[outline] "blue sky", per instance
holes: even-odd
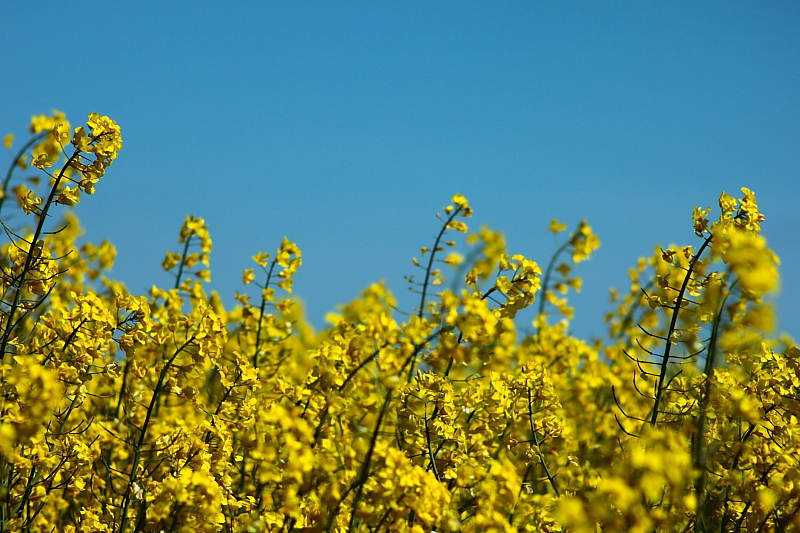
[[[0,132],[22,135],[31,115],[59,109],[77,126],[90,111],[108,115],[121,124],[125,147],[93,197],[86,197],[77,209],[91,241],[109,238],[119,249],[114,274],[138,293],[171,280],[159,267],[166,249],[177,249],[176,235],[187,213],[206,218],[214,241],[212,286],[230,303],[253,253],[274,250],[285,234],[302,248],[305,261],[296,278],[294,292],[305,300],[310,320],[320,326],[325,312],[355,297],[366,285],[384,278],[407,310],[414,305],[403,280],[419,247],[431,244],[438,228],[434,215],[457,191],[467,196],[476,211],[471,225],[504,230],[511,250],[546,264],[556,244],[545,231],[551,217],[573,225],[586,217],[604,243],[592,261],[580,265],[585,290],[571,300],[577,308],[573,328],[581,336],[602,335],[609,287],[627,287],[627,269],[657,244],[696,244],[690,217],[693,206],[714,206],[721,191],[754,190],[767,219],[762,230],[782,261],[781,327],[796,335],[800,304],[800,3],[794,2],[454,2],[110,2],[88,9],[62,2],[4,2],[1,8]]]

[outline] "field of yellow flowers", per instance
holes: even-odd
[[[30,138],[20,145],[9,135],[3,141],[12,157],[1,188],[0,214],[6,237],[0,253],[2,280],[0,320],[0,532],[511,532],[515,531],[572,532],[800,531],[799,350],[789,338],[772,335],[772,310],[762,299],[777,287],[777,258],[759,232],[762,220],[753,191],[720,195],[717,209],[693,208],[694,243],[657,250],[631,269],[629,291],[612,295],[616,311],[607,315],[608,341],[589,344],[569,334],[569,293],[582,287],[573,265],[589,258],[600,242],[584,221],[571,232],[555,220],[550,226],[563,242],[552,258],[530,258],[507,251],[503,236],[485,228],[471,232],[465,223],[472,213],[467,199],[457,193],[439,215],[438,236],[414,260],[418,307],[398,322],[393,295],[379,283],[329,317],[330,328],[315,334],[290,296],[302,251],[285,237],[274,252],[256,251],[234,308],[226,310],[218,294],[206,292],[212,243],[205,221],[189,216],[178,234],[178,249],[167,253],[162,267],[174,274],[174,285],[136,296],[107,275],[116,254],[111,243],[76,245],[81,227],[68,208],[93,193],[123,146],[120,127],[110,118],[91,113],[85,126],[73,129],[62,114],[32,118]],[[531,305],[538,311],[530,335],[518,334],[517,312]],[[466,233],[467,248],[459,253],[453,235]]]

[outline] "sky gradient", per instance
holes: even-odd
[[[691,226],[692,207],[716,207],[721,190],[737,196],[741,187],[753,189],[766,220],[762,232],[781,259],[782,291],[778,303],[781,330],[800,335],[800,2],[682,2],[510,2],[295,3],[292,2],[110,2],[92,11],[61,2],[4,2],[2,8],[0,99],[0,135],[12,131],[22,138],[31,115],[58,109],[77,127],[90,111],[108,115],[121,125],[125,147],[93,195],[76,207],[90,241],[111,240],[119,252],[113,275],[128,283],[130,291],[143,293],[152,285],[172,285],[159,266],[166,250],[177,250],[176,236],[186,214],[206,218],[214,241],[211,286],[230,304],[256,251],[274,252],[284,235],[301,246],[304,264],[295,277],[295,294],[305,301],[310,321],[319,327],[326,312],[351,299],[372,282],[385,279],[408,311],[414,305],[402,276],[415,273],[410,259],[432,243],[439,226],[434,215],[456,192],[467,196],[475,211],[471,227],[486,224],[505,233],[510,248],[545,265],[557,244],[545,230],[551,217],[573,226],[585,217],[601,238],[602,248],[578,269],[585,289],[571,300],[576,308],[573,332],[586,337],[602,335],[609,287],[627,288],[627,269],[657,244],[699,245]]]

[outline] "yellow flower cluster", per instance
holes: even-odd
[[[771,315],[764,296],[777,287],[777,258],[766,245],[754,193],[744,188],[742,199],[722,194],[719,219],[709,222],[710,209],[694,208],[693,223],[700,244],[659,248],[632,268],[630,290],[615,294],[607,341],[589,344],[569,333],[568,293],[582,287],[574,271],[600,244],[585,220],[560,242],[544,269],[525,255],[508,253],[502,235],[485,227],[471,234],[465,221],[473,212],[466,198],[458,194],[443,208],[436,240],[413,261],[423,276],[408,278],[420,304],[400,321],[396,300],[384,284],[375,284],[328,316],[329,328],[314,333],[290,290],[303,258],[297,245],[284,237],[274,254],[256,253],[234,308],[225,308],[218,293],[207,294],[212,243],[205,220],[187,216],[178,235],[179,252],[168,252],[162,266],[176,277],[174,285],[137,296],[107,276],[116,252],[110,243],[75,245],[80,226],[72,215],[58,232],[44,228],[53,204],[71,205],[65,181],[88,193],[121,148],[118,125],[96,114],[71,134],[75,152],[59,163],[69,128],[63,116],[33,117],[32,140],[11,162],[11,174],[30,158],[43,174],[59,166],[42,192],[17,193],[19,210],[30,217],[32,229],[13,234],[0,252],[3,295],[0,304],[0,531],[17,532],[436,532],[800,531],[800,350],[790,340],[770,337]],[[533,324],[519,326],[520,310],[539,304]],[[554,220],[549,227],[558,240],[567,226]],[[456,252],[458,233],[466,233],[464,253]],[[550,323],[550,308],[561,318]]]

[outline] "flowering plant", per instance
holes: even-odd
[[[471,233],[466,223],[473,210],[460,194],[442,209],[437,239],[411,262],[423,275],[408,279],[420,302],[403,322],[397,318],[395,298],[384,284],[375,284],[328,316],[329,328],[316,334],[304,320],[299,303],[291,299],[292,281],[303,261],[299,246],[284,237],[274,254],[256,252],[232,309],[209,290],[212,241],[204,219],[189,216],[178,234],[179,251],[168,251],[162,266],[176,278],[173,285],[138,296],[107,275],[116,254],[110,243],[76,245],[79,223],[67,210],[64,223],[51,228],[55,207],[70,207],[92,192],[122,147],[120,128],[111,119],[92,113],[85,127],[72,128],[61,113],[33,118],[30,140],[13,154],[2,188],[0,216],[15,208],[29,218],[17,228],[3,223],[8,240],[0,252],[0,532],[212,532],[635,531],[795,531],[800,529],[800,425],[798,417],[800,351],[790,339],[771,336],[772,312],[764,297],[777,287],[777,257],[766,245],[754,192],[743,188],[741,199],[722,193],[718,217],[712,223],[710,208],[693,210],[696,245],[662,247],[633,267],[629,291],[611,294],[616,307],[608,315],[609,341],[589,344],[570,334],[568,294],[582,287],[574,269],[601,245],[590,226],[582,220],[543,267],[527,256],[508,253],[502,235],[487,228]],[[531,334],[520,334],[518,312],[533,305],[537,312]],[[560,237],[568,226],[552,220],[549,230]],[[31,166],[40,173],[12,185]],[[452,236],[466,233],[463,254]]]

